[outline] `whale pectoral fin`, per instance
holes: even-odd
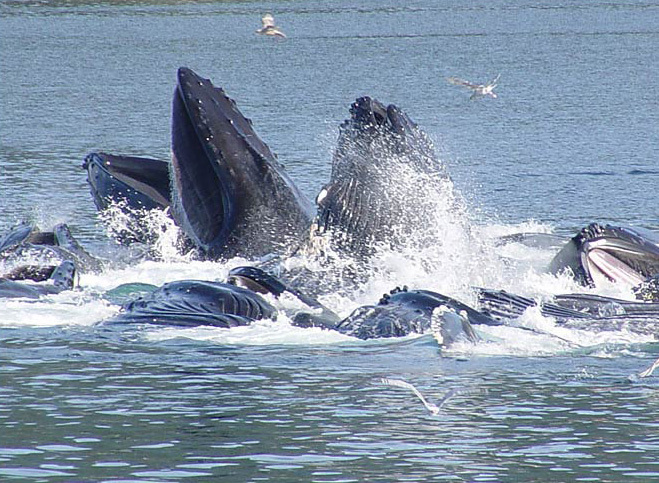
[[[65,250],[72,258],[76,269],[87,272],[100,273],[103,269],[103,262],[86,251],[78,241],[72,234],[67,224],[59,224],[54,227],[53,232],[55,244]]]
[[[473,328],[465,312],[459,313],[442,305],[434,310],[431,317],[431,325],[433,334],[440,345],[447,347],[457,342],[465,342],[476,343],[481,340]]]

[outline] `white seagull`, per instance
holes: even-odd
[[[461,392],[461,391],[454,389],[450,390],[436,405],[426,400],[426,399],[415,386],[403,380],[395,379],[382,378],[381,381],[385,385],[398,387],[410,390],[420,399],[426,408],[431,414],[435,415],[439,414],[441,407],[452,397]]]
[[[499,73],[492,81],[486,84],[475,84],[465,80],[455,77],[451,77],[447,78],[448,82],[454,85],[458,85],[466,87],[472,90],[473,94],[471,95],[470,100],[481,98],[486,96],[490,96],[493,98],[497,98],[497,94],[492,91],[497,85],[497,83],[500,77]]]
[[[639,374],[639,377],[643,378],[646,377],[650,376],[659,365],[659,359],[657,359],[649,368]]]
[[[270,14],[266,14],[261,18],[262,24],[262,28],[255,31],[259,34],[274,36],[277,37],[286,38],[285,34],[275,26],[274,17]]]

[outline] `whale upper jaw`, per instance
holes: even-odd
[[[211,258],[230,257],[239,250],[242,255],[259,256],[288,247],[307,233],[313,213],[313,206],[296,187],[268,147],[256,134],[249,119],[245,118],[225,92],[187,68],[179,68],[173,103],[172,122],[172,162],[170,170],[172,189],[173,217],[189,238]]]

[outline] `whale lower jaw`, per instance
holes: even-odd
[[[622,226],[602,225],[594,223],[583,229],[564,246],[550,263],[549,271],[554,274],[570,272],[578,282],[584,285],[597,286],[607,282],[615,282],[631,286],[636,286],[651,276],[659,273],[659,237],[654,233],[647,230]]]

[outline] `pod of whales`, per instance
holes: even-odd
[[[269,294],[276,297],[289,290],[279,280],[255,267],[237,267],[229,278],[230,283],[198,280],[185,280],[168,283],[147,294],[125,304],[119,314],[107,322],[113,324],[143,324],[185,327],[206,326],[225,328],[248,325],[261,319],[276,319],[280,312],[260,294]],[[361,339],[400,337],[415,333],[422,334],[430,331],[434,310],[441,307],[445,310],[467,314],[468,319],[458,328],[447,321],[448,328],[442,329],[443,321],[435,321],[434,329],[442,331],[446,343],[456,340],[463,334],[468,339],[474,339],[472,324],[501,325],[500,322],[449,297],[427,290],[409,290],[405,287],[395,289],[381,299],[377,304],[359,307],[349,316],[343,319],[309,297],[293,292],[304,308],[286,314],[292,321],[293,325],[306,328],[319,327]],[[237,283],[251,287],[238,286]]]
[[[186,67],[178,71],[172,107],[171,161],[95,152],[88,154],[83,163],[93,200],[99,211],[118,208],[132,220],[132,229],[117,233],[120,243],[153,242],[148,225],[143,222],[145,211],[160,210],[166,213],[182,231],[187,249],[192,247],[201,259],[221,260],[238,255],[255,260],[275,254],[270,260],[232,270],[226,281],[185,280],[168,283],[124,304],[121,313],[106,323],[230,327],[252,324],[256,320],[277,318],[284,309],[275,308],[272,302],[285,293],[298,298],[301,308],[284,313],[297,327],[319,327],[363,339],[405,336],[414,333],[441,333],[444,345],[459,339],[479,340],[471,325],[502,325],[533,306],[560,322],[572,320],[605,320],[625,316],[659,317],[658,287],[659,261],[659,238],[652,232],[625,227],[593,224],[583,229],[560,249],[547,270],[555,274],[568,273],[585,286],[594,286],[613,281],[634,286],[639,303],[582,294],[560,295],[549,301],[539,301],[496,290],[481,290],[477,309],[430,290],[394,289],[375,304],[358,307],[347,317],[340,317],[319,302],[317,296],[336,288],[305,268],[292,271],[280,262],[302,251],[325,260],[329,253],[349,254],[362,264],[368,264],[370,255],[383,246],[396,251],[429,222],[430,208],[406,200],[391,181],[410,174],[426,187],[439,187],[449,178],[427,135],[400,109],[368,97],[359,98],[350,106],[350,117],[341,125],[332,163],[331,179],[318,194],[315,206],[300,192],[277,159],[225,92]],[[83,249],[64,225],[42,233],[29,225],[20,225],[0,240],[0,266],[12,268],[0,279],[0,297],[33,297],[74,288],[76,272],[102,269],[103,265]],[[341,274],[345,283],[359,279],[359,265]],[[38,257],[33,266],[16,260],[35,260],[34,251],[50,254],[48,261]],[[516,237],[507,240],[537,243],[541,236]]]

